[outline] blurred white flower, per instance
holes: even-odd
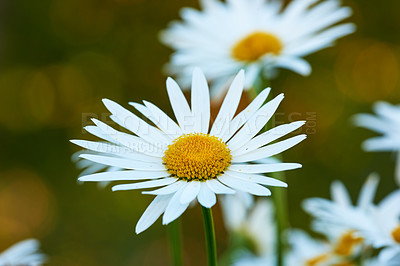
[[[327,242],[322,241],[313,239],[304,232],[296,229],[293,229],[288,232],[288,241],[290,245],[290,249],[285,258],[286,264],[284,265],[291,266],[307,266],[311,265],[314,266],[331,265],[332,259],[330,255],[331,247]]]
[[[28,239],[17,243],[1,253],[0,254],[0,265],[5,266],[37,266],[41,265],[46,262],[46,256],[39,252],[40,244],[37,240],[33,239]]]
[[[375,174],[371,174],[367,179],[362,188],[358,200],[357,205],[353,205],[351,201],[350,195],[342,183],[338,181],[333,182],[331,186],[332,201],[320,198],[312,198],[305,200],[303,206],[305,210],[315,218],[312,226],[314,230],[326,236],[332,246],[332,252],[335,256],[344,257],[349,257],[358,256],[363,246],[370,244],[363,233],[360,232],[360,227],[371,223],[368,213],[373,206],[373,202],[379,179]]]
[[[221,198],[221,203],[224,221],[227,229],[232,237],[239,237],[245,243],[249,245],[245,248],[250,252],[240,252],[234,255],[234,265],[238,266],[251,265],[273,265],[276,258],[275,249],[276,251],[276,230],[273,206],[269,199],[259,199],[253,204],[253,198],[247,193],[240,192],[233,195],[226,195]]]
[[[374,204],[373,202],[379,181],[379,177],[375,174],[371,174],[363,185],[358,198],[357,204],[353,205],[349,194],[342,182],[338,181],[333,182],[331,186],[331,193],[332,201],[321,198],[314,198],[306,199],[303,203],[303,208],[316,219],[312,227],[317,231],[323,233],[327,230],[338,231],[336,230],[351,231],[355,229],[348,226],[348,223],[344,223],[343,221],[352,221],[351,224],[367,222],[368,221],[359,220],[362,216],[358,214],[365,214]]]
[[[171,78],[167,78],[167,90],[177,123],[167,116],[164,112],[154,105],[145,101],[144,105],[136,103],[129,103],[151,121],[155,126],[149,124],[117,103],[107,99],[102,100],[111,113],[110,119],[133,134],[119,131],[96,119],[91,120],[97,125],[85,127],[88,132],[104,140],[100,142],[81,140],[72,140],[73,143],[91,151],[86,154],[80,154],[81,158],[103,165],[117,167],[125,170],[96,173],[82,176],[78,180],[99,182],[110,181],[140,181],[135,183],[114,185],[112,191],[153,188],[162,187],[153,191],[146,191],[142,193],[156,196],[137,223],[136,232],[140,233],[153,224],[163,214],[163,224],[167,224],[178,218],[187,208],[191,202],[197,200],[203,207],[210,208],[216,203],[216,194],[230,194],[241,191],[260,196],[268,196],[272,193],[264,186],[287,186],[284,182],[260,174],[300,168],[299,163],[277,163],[271,164],[253,163],[258,160],[276,155],[294,146],[306,138],[305,134],[296,136],[271,144],[270,143],[281,138],[302,126],[305,121],[299,121],[275,127],[264,133],[257,135],[273,115],[284,97],[282,93],[264,105],[270,89],[263,90],[244,110],[234,117],[242,94],[244,83],[244,71],[240,71],[233,81],[215,120],[210,129],[210,100],[208,84],[202,71],[198,68],[193,71],[191,102],[190,107],[178,84]]]
[[[364,141],[362,146],[365,151],[389,151],[397,153],[395,176],[398,185],[400,185],[400,105],[392,105],[386,102],[378,102],[374,104],[373,108],[376,115],[368,114],[359,114],[354,117],[354,121],[357,126],[366,128],[381,134],[381,136],[368,139],[369,140]]]
[[[173,74],[177,74],[178,80],[185,88],[189,87],[192,72],[194,67],[201,67],[212,83],[212,94],[216,93],[223,88],[238,70],[245,69],[247,74],[245,87],[249,88],[255,83],[256,79],[262,75],[269,79],[274,76],[277,68],[286,68],[303,75],[310,75],[311,67],[303,57],[322,49],[333,45],[337,39],[355,31],[355,25],[348,23],[339,25],[335,24],[349,17],[353,11],[347,7],[340,7],[340,2],[336,0],[323,1],[317,4],[318,0],[292,0],[287,7],[283,8],[283,1],[277,0],[228,0],[224,2],[217,0],[204,0],[200,2],[204,11],[199,11],[192,8],[185,8],[180,12],[184,22],[173,22],[161,35],[162,42],[175,50],[167,69]]]
[[[368,213],[363,215],[367,218],[360,218],[363,219],[370,219],[370,222],[361,224],[355,223],[354,226],[358,226],[357,231],[358,229],[375,248],[384,248],[379,252],[378,261],[381,265],[389,266],[400,265],[400,190],[397,191],[393,192],[387,196],[377,205],[370,208]]]

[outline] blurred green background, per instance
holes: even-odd
[[[107,97],[127,106],[128,101],[149,100],[171,113],[165,89],[165,76],[161,71],[171,51],[158,42],[158,32],[166,27],[169,21],[179,18],[179,9],[184,6],[199,6],[196,0],[129,0],[3,0],[0,7],[0,162],[0,251],[23,238],[34,237],[42,241],[43,251],[51,257],[48,265],[169,265],[169,258],[165,227],[158,221],[150,229],[136,236],[133,228],[152,197],[133,191],[111,193],[110,186],[102,190],[94,183],[77,184],[78,171],[70,160],[71,154],[79,149],[67,141],[73,138],[91,138],[81,128],[89,123],[89,116],[104,118],[106,111],[100,100]],[[302,119],[309,120],[302,131],[310,135],[306,141],[284,154],[285,162],[302,162],[304,169],[287,172],[291,225],[307,229],[310,218],[301,210],[300,203],[304,198],[315,196],[328,197],[330,182],[336,179],[344,181],[355,199],[362,184],[369,173],[376,172],[382,176],[377,199],[395,189],[393,156],[388,153],[365,153],[360,148],[361,141],[375,134],[352,126],[350,119],[354,113],[371,112],[371,104],[379,99],[399,104],[400,17],[398,13],[400,1],[352,0],[343,3],[354,8],[352,20],[359,26],[356,33],[339,41],[337,46],[321,51],[307,58],[313,67],[311,77],[303,77],[285,70],[271,83],[274,92],[285,92],[286,96],[277,116],[278,123]],[[197,207],[187,211],[183,217],[185,260],[187,265],[205,265],[205,256],[201,210]],[[226,247],[227,241],[218,206],[214,207],[218,243],[220,253]]]

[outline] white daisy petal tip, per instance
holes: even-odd
[[[108,110],[108,106],[109,106],[113,104],[115,104],[115,102],[107,98],[103,98],[102,100],[103,104],[107,107]]]
[[[128,104],[136,108],[142,106],[138,103],[134,102],[128,102]]]
[[[72,139],[68,141],[70,141],[70,142],[76,145],[79,145],[76,143],[80,143],[81,140],[73,139]]]
[[[177,85],[176,81],[171,77],[167,77],[166,83],[167,87],[167,88],[173,86]]]
[[[244,87],[245,79],[245,71],[246,70],[242,69],[236,74],[234,81],[238,82],[239,84],[239,85]]]
[[[205,80],[205,76],[203,70],[199,67],[194,67],[192,73],[192,79],[194,79],[199,78],[199,77],[203,79],[204,78]]]

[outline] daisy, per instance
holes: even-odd
[[[399,265],[400,259],[400,190],[393,192],[383,199],[378,205],[374,206],[369,210],[368,214],[363,214],[371,220],[371,223],[357,224],[358,228],[363,234],[372,244],[376,248],[383,248],[378,255],[378,262],[382,265]],[[364,217],[359,219],[365,219]]]
[[[354,122],[358,126],[366,128],[381,134],[381,136],[372,138],[363,142],[363,149],[367,151],[389,151],[397,153],[397,160],[395,174],[397,183],[400,185],[400,105],[394,105],[384,102],[376,102],[373,107],[376,115],[366,114],[359,114],[355,116]]]
[[[320,198],[313,198],[305,200],[303,206],[306,211],[316,218],[313,224],[313,229],[318,232],[325,235],[333,247],[333,254],[342,257],[354,257],[359,255],[363,246],[371,244],[360,231],[360,227],[372,223],[366,214],[373,205],[373,201],[378,183],[378,177],[372,174],[368,177],[361,190],[356,207],[351,202],[350,195],[342,183],[338,181],[332,183],[331,189],[332,201]]]
[[[355,264],[354,257],[338,253],[337,247],[337,243],[314,239],[304,232],[296,229],[291,229],[288,234],[288,238],[291,248],[286,255],[286,265],[291,266],[339,266],[343,265],[343,266],[359,265],[361,264]],[[363,263],[361,265],[373,265],[372,260],[367,263],[369,264]],[[349,240],[344,238],[343,243]]]
[[[184,88],[189,87],[191,74],[194,67],[198,66],[205,70],[206,75],[212,83],[212,94],[216,93],[241,69],[245,69],[247,74],[246,88],[253,86],[257,78],[262,75],[268,79],[272,78],[277,68],[285,68],[303,75],[308,75],[312,72],[310,65],[303,57],[322,49],[333,45],[336,39],[354,32],[355,26],[349,23],[339,25],[335,24],[349,17],[353,11],[347,7],[340,7],[339,1],[335,0],[319,2],[315,0],[293,0],[285,9],[281,0],[228,0],[224,2],[217,0],[201,0],[203,11],[199,11],[191,8],[185,8],[181,10],[182,22],[173,22],[160,36],[161,41],[175,50],[167,69],[171,73],[178,73],[178,80]]]
[[[78,180],[99,182],[106,181],[140,181],[135,183],[114,185],[112,191],[154,188],[162,188],[142,193],[157,195],[140,219],[136,227],[136,233],[140,233],[150,226],[163,214],[163,224],[168,224],[180,216],[187,208],[191,202],[197,200],[204,208],[211,208],[216,202],[216,194],[230,194],[241,191],[260,196],[268,196],[272,193],[265,186],[283,186],[282,182],[260,174],[300,168],[301,164],[293,163],[259,164],[254,161],[275,155],[295,145],[305,139],[306,135],[299,135],[272,144],[270,143],[301,127],[305,121],[295,122],[279,126],[257,135],[273,115],[283,98],[283,94],[264,104],[270,89],[263,90],[242,112],[234,116],[244,87],[244,71],[240,71],[233,81],[215,120],[210,129],[210,101],[208,85],[205,76],[199,69],[194,69],[192,84],[191,105],[190,108],[178,84],[171,78],[167,78],[167,91],[177,123],[157,107],[149,102],[144,101],[144,105],[136,103],[129,103],[156,126],[149,124],[131,112],[111,100],[106,99],[102,101],[111,113],[110,118],[117,124],[131,133],[119,131],[96,119],[92,119],[96,126],[85,127],[87,131],[103,140],[102,142],[79,140],[72,140],[72,142],[96,153],[80,154],[81,158],[108,166],[120,167],[125,170],[97,173],[81,176]]]
[[[15,244],[6,250],[0,253],[0,265],[19,266],[17,265],[35,266],[43,265],[46,261],[46,256],[38,251],[40,245],[38,241],[34,239],[28,239],[23,241],[22,241]]]
[[[241,249],[246,248],[247,251],[239,250],[233,254],[234,261],[233,265],[239,266],[250,265],[273,265],[276,260],[275,254],[276,234],[276,228],[274,218],[274,212],[272,202],[265,199],[259,199],[253,204],[249,205],[247,201],[247,197],[243,197],[242,194],[249,195],[243,192],[239,192],[234,195],[227,195],[222,197],[221,203],[224,221],[227,228],[232,239],[241,239],[247,245]]]

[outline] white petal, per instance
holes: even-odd
[[[309,6],[318,1],[319,0],[304,0],[300,1],[291,1],[287,7],[285,9],[282,15],[284,20],[289,20],[303,14],[302,14]]]
[[[160,109],[155,105],[149,102],[145,101],[142,102],[147,106],[147,107],[154,117],[158,118],[160,120],[157,124],[165,133],[175,138],[179,137],[180,135],[184,134],[182,130],[175,121],[174,121]]]
[[[243,191],[259,196],[267,196],[271,195],[271,193],[269,189],[258,184],[250,182],[245,181],[241,179],[231,176],[227,173],[223,176],[218,178],[220,181],[228,186],[237,190]]]
[[[303,33],[304,34],[308,34],[322,30],[322,29],[331,25],[350,16],[352,12],[351,8],[346,7],[342,7],[327,14],[323,17],[319,19],[318,23],[315,23],[309,26]]]
[[[226,173],[231,176],[233,176],[237,178],[242,179],[249,182],[252,182],[264,185],[270,186],[283,187],[287,187],[287,183],[284,182],[277,179],[257,174],[253,174],[243,173],[231,171],[227,171]]]
[[[152,115],[152,114],[147,108],[147,107],[141,104],[133,102],[129,102],[130,105],[132,106],[147,118],[155,124],[153,120],[154,119],[155,119]]]
[[[363,142],[362,146],[365,151],[398,151],[400,147],[400,139],[396,139],[387,137],[375,137],[367,140]]]
[[[127,157],[131,159],[136,160],[147,162],[156,163],[162,164],[163,160],[159,157],[149,156],[138,152],[128,148],[124,146],[115,145],[102,142],[98,142],[82,140],[70,140],[70,142],[89,150],[102,153],[107,153],[112,154],[123,157]]]
[[[79,157],[80,160],[76,163],[77,168],[79,169],[83,169],[87,167],[88,167],[95,165],[99,165],[95,163],[94,163],[91,161],[83,159]],[[84,151],[80,153],[79,156],[85,153],[84,152]],[[101,165],[102,167],[100,169],[104,168],[106,166],[102,165]]]
[[[244,83],[244,72],[242,69],[237,75],[233,81],[222,104],[218,114],[211,129],[210,134],[212,135],[216,135],[218,134],[217,130],[221,130],[221,124],[228,122],[229,123],[232,119],[238,107],[243,89]]]
[[[334,181],[331,186],[331,196],[334,202],[344,207],[347,207],[352,205],[352,204],[349,193],[343,183],[339,181]]]
[[[128,184],[116,185],[112,187],[112,191],[128,190],[141,189],[146,188],[150,188],[168,185],[173,183],[177,181],[177,179],[175,178],[162,178],[164,179],[160,179],[154,180],[141,182],[130,184]]]
[[[192,81],[191,100],[192,113],[195,120],[194,132],[208,133],[209,124],[210,120],[210,99],[209,90],[208,86],[207,81],[203,73],[199,68],[195,68],[193,75]]]
[[[36,239],[27,239],[22,241],[15,244],[2,253],[1,256],[13,258],[12,257],[24,256],[30,253],[37,252],[39,248],[40,244]],[[7,265],[7,264],[8,263],[4,264]]]
[[[188,182],[183,191],[180,198],[180,202],[183,204],[189,203],[195,199],[200,190],[200,182],[198,181],[188,181]]]
[[[180,189],[188,183],[185,181],[178,181],[176,182],[156,190],[150,191],[142,191],[142,194],[161,195],[166,195],[174,193]]]
[[[193,124],[191,111],[184,95],[181,90],[179,86],[172,78],[168,78],[166,83],[167,89],[168,94],[173,111],[180,127],[184,132],[191,132],[193,128]]]
[[[170,139],[163,133],[158,129],[148,124],[143,120],[138,117],[137,116],[120,105],[108,99],[103,99],[103,103],[107,108],[114,116],[118,118],[117,123],[121,126],[125,128],[134,133],[143,139],[151,143],[156,139],[156,140],[169,145]]]
[[[304,135],[299,135],[270,145],[260,148],[245,154],[239,156],[233,157],[232,162],[238,163],[239,162],[244,162],[253,161],[273,156],[282,152],[296,145],[302,141],[306,138],[306,135],[302,134]]]
[[[138,234],[144,231],[152,225],[165,210],[172,196],[168,195],[159,195],[161,196],[156,196],[154,200],[152,201],[143,214],[139,220],[136,226],[135,230],[136,234]]]
[[[296,163],[279,163],[275,164],[232,164],[228,169],[233,171],[247,173],[265,173],[276,172],[295,169],[303,167],[301,166],[303,165]]]
[[[361,189],[357,204],[357,206],[361,209],[366,210],[375,204],[373,202],[374,200],[377,188],[379,181],[379,176],[376,174],[370,174],[367,179],[362,188]]]
[[[152,179],[166,177],[170,175],[167,171],[163,170],[164,171],[147,171],[129,170],[124,171],[114,171],[98,173],[87,175],[82,176],[77,179],[83,182],[93,181],[98,182],[111,181],[134,180]]]
[[[331,28],[320,33],[316,35],[308,41],[304,41],[299,45],[294,46],[287,49],[286,52],[291,55],[302,57],[327,47],[332,46],[334,41],[346,35],[353,33],[355,30],[355,25],[350,23],[342,24]]]
[[[96,126],[87,126],[83,128],[91,134],[102,139],[110,142],[115,144],[119,144],[120,143],[111,137],[98,127]]]
[[[154,139],[152,144],[140,138],[126,133],[120,132],[116,130],[104,123],[96,119],[91,120],[96,124],[98,128],[110,137],[122,145],[137,152],[156,157],[163,157],[164,155],[163,150],[164,152],[164,143],[157,143],[157,139]]]
[[[165,166],[161,164],[155,163],[149,163],[140,161],[136,161],[129,159],[123,159],[114,157],[98,155],[88,154],[83,154],[79,156],[90,161],[106,165],[112,166],[129,169],[142,170],[165,170]]]
[[[262,105],[265,101],[268,96],[271,89],[267,88],[257,95],[257,96],[245,109],[236,116],[233,119],[230,123],[228,123],[222,131],[220,135],[216,135],[217,137],[221,137],[224,142],[225,142],[231,138],[238,130],[241,127],[251,118]]]
[[[219,194],[234,194],[237,192],[226,186],[220,182],[216,179],[211,179],[213,180],[208,180],[206,183],[208,186],[214,193]]]
[[[138,103],[133,102],[129,102],[129,104],[133,106],[135,108],[152,122],[164,132],[167,137],[173,140],[174,138],[174,137],[169,135],[166,130],[169,130],[164,128],[162,123],[160,123],[160,117],[158,117],[154,116],[150,110],[145,106]]]
[[[360,127],[363,127],[379,133],[385,134],[391,131],[391,125],[385,120],[379,117],[369,114],[358,114],[353,117],[354,124]]]
[[[260,131],[270,119],[274,114],[280,103],[283,99],[285,95],[281,94],[270,101],[259,109],[247,122],[238,132],[228,143],[229,149],[234,150],[244,145]]]
[[[104,168],[108,167],[107,166],[100,164],[94,163],[90,161],[86,160],[82,160],[90,163],[90,166],[84,170],[79,174],[79,178],[81,176],[92,174],[104,169]],[[119,167],[118,169],[120,169]]]
[[[164,225],[169,223],[173,221],[179,217],[187,208],[189,205],[189,203],[183,204],[180,202],[180,198],[185,188],[186,187],[183,187],[175,193],[171,199],[167,207],[163,216],[163,223]]]
[[[378,256],[378,262],[380,262],[382,266],[397,266],[400,258],[400,248],[397,246],[393,246],[391,247],[387,247],[381,250],[381,251]]]
[[[286,56],[288,57],[282,57],[276,62],[276,66],[279,67],[288,69],[293,71],[299,74],[304,76],[308,76],[311,72],[311,67],[309,63],[305,60],[301,58],[295,57],[290,57]]]
[[[232,155],[233,157],[241,155],[247,153],[265,145],[280,138],[293,131],[305,124],[305,121],[297,121],[289,124],[280,125],[269,130],[257,136],[250,140],[247,144],[236,150],[232,151]]]
[[[206,183],[209,181],[205,181],[207,182],[201,182],[201,187],[197,197],[198,197],[198,200],[201,205],[207,208],[210,208],[216,204],[216,196],[214,192],[210,189]]]

